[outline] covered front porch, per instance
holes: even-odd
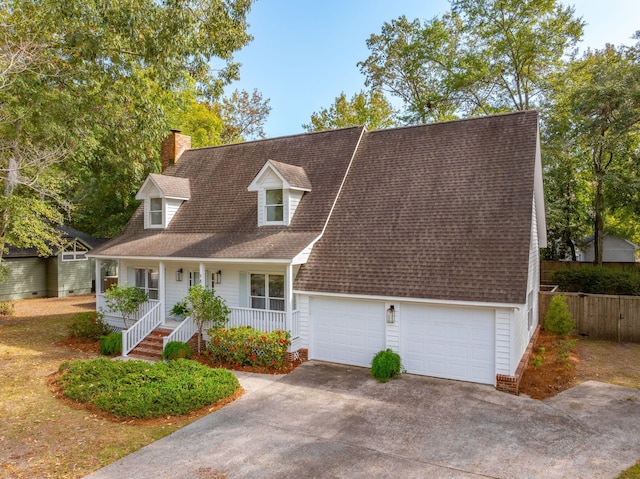
[[[100,288],[96,294],[96,309],[104,314],[105,321],[116,328],[123,330],[123,355],[126,355],[155,329],[160,327],[173,331],[164,340],[165,345],[170,341],[188,342],[197,331],[197,327],[189,316],[183,320],[170,314],[172,307],[187,295],[189,287],[199,284],[212,289],[224,300],[231,311],[228,326],[249,326],[262,331],[284,330],[290,332],[292,340],[299,338],[299,315],[292,289],[293,279],[298,268],[290,264],[270,264],[241,263],[227,264],[184,261],[159,262],[128,260],[102,261],[96,257],[96,283]],[[114,282],[136,286],[144,290],[150,299],[140,307],[137,314],[124,325],[124,318],[116,311],[109,310],[106,303],[105,290]]]

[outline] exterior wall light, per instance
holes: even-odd
[[[176,281],[179,282],[183,280],[183,269],[181,268],[176,271]]]
[[[215,275],[214,278],[215,284],[221,284],[221,280],[222,274],[221,270],[219,270],[213,274]]]
[[[395,321],[395,309],[394,305],[390,305],[390,306],[386,311],[386,322],[389,324],[393,324]]]

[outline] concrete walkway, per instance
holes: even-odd
[[[640,459],[640,390],[588,382],[544,402],[497,392],[494,387],[408,375],[385,384],[379,384],[369,377],[367,369],[309,361],[287,376],[237,374],[247,393],[236,402],[192,424],[89,476],[93,479],[115,478],[162,479],[213,478],[215,472],[226,473],[228,478],[535,478],[613,478]]]

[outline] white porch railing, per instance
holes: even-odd
[[[292,313],[291,337],[291,339],[294,339],[299,337],[299,311],[295,309]]]
[[[249,326],[259,330],[268,332],[278,330],[287,330],[286,319],[286,312],[282,311],[275,311],[246,308],[232,307],[228,327],[239,326]],[[292,313],[291,337],[294,338],[299,335],[298,326],[298,322],[299,315],[297,310]]]
[[[154,301],[154,303],[147,308],[148,303],[144,303],[146,314],[141,317],[135,324],[128,329],[122,331],[122,355],[125,356],[151,332],[163,322],[160,312],[161,308],[160,307],[161,305],[159,301]]]
[[[109,317],[122,319],[122,316],[119,312],[109,309],[106,303],[105,293],[96,295],[96,310],[104,313],[106,317]],[[155,307],[160,304],[160,300],[149,299],[139,307],[138,312],[131,318],[133,321],[137,321],[147,315]]]
[[[169,342],[174,341],[188,342],[198,331],[198,327],[190,315],[182,321],[169,335],[163,338],[163,350]],[[207,330],[206,326],[203,330]]]

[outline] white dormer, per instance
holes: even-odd
[[[281,225],[289,226],[297,207],[305,192],[311,192],[311,184],[303,168],[296,166],[270,160],[269,159],[254,178],[247,191],[258,191],[258,226]]]
[[[144,229],[164,229],[168,227],[172,219],[183,202],[190,199],[190,186],[189,179],[155,174],[150,174],[145,181],[136,195],[136,199],[144,201]]]

